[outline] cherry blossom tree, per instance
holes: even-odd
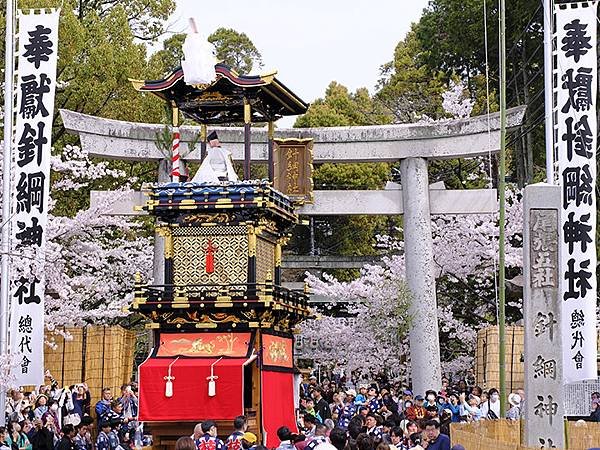
[[[11,249],[11,265],[19,276],[34,277],[43,271],[46,284],[45,306],[46,312],[45,321],[48,332],[60,332],[60,327],[81,326],[87,324],[109,324],[129,314],[125,309],[132,300],[134,274],[139,271],[146,278],[151,278],[153,240],[144,229],[142,223],[120,216],[104,215],[110,204],[128,191],[130,182],[122,172],[109,169],[106,162],[94,163],[80,147],[67,145],[60,154],[51,158],[54,183],[51,190],[51,197],[61,195],[61,192],[76,190],[87,186],[91,181],[109,177],[119,180],[122,188],[87,209],[75,212],[73,216],[58,216],[52,214],[55,202],[51,199],[46,236],[46,246],[44,254],[38,253],[30,248]],[[48,333],[48,341],[52,342],[52,333]]]
[[[406,335],[410,322],[408,311],[410,295],[405,284],[404,244],[402,240],[391,236],[379,236],[380,248],[389,255],[383,257],[381,266],[365,266],[356,280],[349,282],[341,282],[325,274],[322,279],[312,274],[307,274],[308,283],[314,293],[331,298],[332,304],[347,303],[348,312],[357,319],[351,325],[339,324],[336,318],[323,315],[319,320],[307,321],[300,328],[305,339],[320,339],[320,345],[305,356],[323,364],[334,361],[344,361],[349,369],[376,367],[391,369],[404,368],[409,359]],[[456,373],[464,370],[472,365],[478,329],[494,322],[496,316],[495,281],[498,235],[497,219],[492,215],[461,215],[457,216],[433,216],[432,221],[434,259],[437,270],[438,318],[444,359],[443,368],[445,372]],[[511,192],[507,214],[507,236],[506,255],[507,267],[518,272],[522,265],[522,211],[519,196]]]
[[[307,280],[313,292],[332,299],[332,304],[347,301],[349,313],[357,319],[351,326],[341,324],[332,317],[323,317],[319,320],[305,322],[301,327],[303,337],[310,340],[320,340],[320,345],[308,350],[306,356],[321,364],[340,361],[350,369],[378,367],[394,371],[402,378],[409,376],[409,348],[406,335],[411,321],[408,312],[410,296],[405,284],[404,246],[402,230],[398,228],[396,236],[378,236],[378,245],[383,255],[381,266],[365,266],[356,280],[344,283],[325,275],[322,279],[307,273]],[[478,329],[496,321],[496,281],[498,245],[498,222],[495,214],[477,215],[432,216],[432,231],[437,280],[438,318],[442,348],[443,370],[447,373],[458,373],[470,368],[473,363]],[[519,274],[522,267],[522,208],[520,194],[512,189],[507,195],[506,240],[506,265],[509,273]],[[455,118],[464,118],[470,115],[474,102],[469,99],[464,84],[451,82],[448,90],[443,96],[443,105],[447,113]],[[519,320],[520,309],[518,299],[513,304],[513,320]],[[495,197],[490,196],[490,202],[496,202]]]
[[[404,261],[400,258],[383,258],[383,265],[367,265],[361,271],[361,278],[350,282],[340,282],[325,273],[323,280],[313,275],[308,274],[308,281],[315,291],[332,299],[330,309],[342,304],[351,318],[344,320],[324,314],[319,314],[317,319],[304,322],[301,326],[303,335],[319,339],[319,344],[310,357],[322,363],[336,362],[350,370],[366,370],[371,367],[402,371],[404,367],[405,346],[404,339],[410,323],[408,308],[410,301],[410,293],[403,279]]]
[[[120,216],[104,215],[110,204],[126,193],[131,182],[122,171],[109,170],[107,162],[92,162],[82,148],[67,145],[59,157],[52,157],[52,169],[62,177],[53,185],[53,191],[57,196],[59,191],[74,190],[87,186],[89,182],[106,177],[122,180],[123,188],[114,192],[89,208],[78,212],[72,217],[49,216],[49,220],[44,270],[46,275],[46,325],[50,329],[62,326],[79,326],[87,323],[96,324],[107,324],[128,314],[125,310],[132,300],[134,274],[139,271],[146,279],[151,278],[152,256],[152,239],[142,227],[142,223]]]

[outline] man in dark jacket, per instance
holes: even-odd
[[[62,427],[63,436],[58,443],[56,450],[76,450],[74,439],[76,433],[73,424],[67,424]]]
[[[327,419],[331,419],[331,411],[328,403],[323,397],[323,392],[321,387],[316,387],[313,391],[312,395],[315,402],[315,411],[320,418],[323,422]]]

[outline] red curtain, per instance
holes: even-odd
[[[276,433],[278,428],[282,426],[286,426],[293,431],[297,430],[295,414],[294,395],[294,374],[289,372],[262,371],[262,415],[263,429],[266,435],[266,441],[265,445],[269,448],[276,448],[279,444],[279,440]]]
[[[217,360],[212,358],[180,358],[171,367],[171,376],[176,377],[173,381],[173,397],[165,397],[165,378],[168,374],[168,367],[176,358],[149,358],[139,368],[139,421],[200,421],[209,419],[220,420],[232,419],[243,413],[243,365],[247,360],[243,358],[221,359],[214,367],[214,375],[218,377],[216,381],[216,396],[208,397],[208,382],[207,378],[210,374],[210,366]]]

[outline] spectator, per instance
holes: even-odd
[[[14,450],[32,450],[32,446],[26,434],[22,431],[19,423],[15,422],[11,422],[9,425],[9,431],[7,436],[6,443]]]
[[[242,438],[244,434],[247,430],[247,420],[245,416],[237,416],[233,422],[233,426],[234,430],[232,434],[228,437],[225,443],[227,450],[242,450]]]
[[[218,432],[216,422],[209,420],[202,423],[202,430],[204,434],[199,440],[198,450],[225,450],[225,444],[218,437]]]
[[[52,417],[46,417],[46,420],[38,419],[34,420],[34,431],[30,439],[33,448],[37,450],[54,450],[55,439],[59,439],[58,438],[55,432],[55,428],[51,422],[53,421]]]
[[[392,450],[408,450],[408,447],[403,446],[403,438],[404,438],[402,429],[399,427],[393,427],[390,433],[390,441],[393,447]]]
[[[82,418],[85,415],[89,415],[90,413],[91,397],[87,384],[83,383],[75,386],[74,392],[72,394],[73,412],[77,414]]]
[[[519,394],[511,393],[508,398],[508,401],[511,406],[511,408],[507,411],[506,418],[510,420],[520,420],[521,416],[521,404],[522,400]]]
[[[82,422],[76,426],[75,429],[76,432],[74,440],[76,450],[92,450],[93,444],[92,446],[91,436],[89,430],[89,426]]]
[[[202,436],[203,435],[202,428],[202,423],[197,423],[194,428],[192,436],[190,436],[194,441],[197,447],[198,443],[199,445],[199,440]]]
[[[99,418],[103,417],[111,408],[112,394],[110,388],[102,388],[102,396],[101,400],[96,403],[95,408],[96,416]]]
[[[425,419],[427,412],[425,408],[423,407],[424,399],[420,394],[415,397],[415,403],[411,406],[407,408],[405,415],[408,420],[415,422],[418,424]]]
[[[138,399],[133,390],[132,386],[128,384],[121,386],[121,396],[119,399],[119,401],[122,406],[122,411],[123,417],[129,421],[137,417],[138,411]]]
[[[448,396],[448,402],[444,406],[444,408],[450,410],[451,414],[451,422],[455,423],[460,422],[460,408],[458,396],[453,393]]]
[[[74,439],[76,434],[74,426],[70,424],[66,424],[63,428],[63,436],[59,441],[56,450],[76,450],[76,445]]]
[[[360,406],[366,404],[367,397],[366,399],[367,390],[365,386],[361,385],[359,388],[359,392],[357,396],[356,395],[355,403]]]
[[[111,450],[110,442],[108,434],[111,430],[110,424],[107,420],[103,420],[99,422],[100,431],[96,440],[96,450]]]
[[[39,394],[35,402],[34,417],[36,419],[42,419],[42,417],[48,410],[48,408],[47,403],[48,399],[47,395],[43,394]]]
[[[469,399],[467,402],[465,393],[460,393],[461,417],[466,417],[468,421],[476,421],[481,420],[482,416],[479,406],[480,401],[478,397],[473,394],[469,395]]]
[[[436,420],[430,420],[425,423],[425,440],[427,444],[426,447],[429,450],[450,450],[450,440],[448,435],[440,433],[440,423]]]
[[[8,434],[7,431],[6,427],[2,426],[0,426],[0,450],[11,450],[10,446],[7,443]]]
[[[242,449],[245,450],[253,450],[257,448],[257,436],[254,434],[250,432],[245,432],[242,437],[241,439]]]
[[[424,447],[421,445],[423,441],[420,433],[414,433],[410,435],[410,449],[413,450],[424,450]]]
[[[488,397],[487,401],[484,401],[481,406],[481,410],[482,418],[486,419],[495,420],[500,417],[500,398],[498,390],[494,388],[489,390]]]
[[[366,424],[366,434],[372,437],[375,442],[381,442],[383,436],[383,431],[382,427],[377,425],[377,420],[374,414],[370,413],[367,416],[365,426]]]
[[[316,424],[315,427],[314,435],[307,439],[306,447],[303,447],[307,450],[313,450],[320,444],[327,442],[327,436],[328,428],[323,424]]]
[[[294,436],[291,432],[288,427],[282,426],[277,431],[277,435],[280,441],[280,443],[276,450],[295,450],[294,441]]]
[[[317,420],[316,420],[315,416],[310,415],[305,413],[303,417],[304,431],[304,435],[308,438],[313,437],[315,434],[316,424]]]
[[[313,390],[312,394],[315,404],[314,408],[316,413],[316,417],[322,422],[326,419],[331,418],[331,411],[328,403],[323,397],[323,391],[321,387],[317,387]]]
[[[175,450],[197,450],[196,445],[193,439],[189,437],[185,436],[187,437],[181,437],[176,441]]]

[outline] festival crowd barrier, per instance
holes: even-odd
[[[72,339],[65,340],[62,336],[55,336],[55,348],[45,347],[45,368],[49,371],[60,386],[66,386],[86,382],[93,399],[97,400],[103,387],[110,387],[115,395],[119,394],[121,385],[130,381],[133,371],[133,364],[136,339],[135,332],[123,328],[119,326],[88,326],[81,328],[66,328],[65,331],[71,335]]]
[[[451,423],[451,439],[453,445],[460,444],[464,446],[466,450],[532,450],[541,447],[529,447],[521,445],[521,434],[524,430],[524,425],[521,421],[499,420],[482,420],[477,422],[467,423]],[[600,441],[600,423],[579,421],[581,422],[566,422],[567,446],[568,450],[587,450],[598,445]]]

